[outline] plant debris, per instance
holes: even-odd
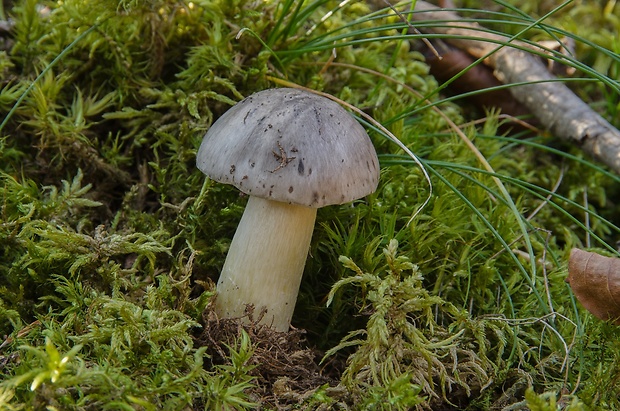
[[[208,306],[202,321],[203,331],[196,339],[197,346],[206,346],[212,365],[230,365],[228,347],[233,346],[243,333],[247,333],[252,345],[252,354],[247,363],[252,367],[250,374],[256,377],[250,396],[259,399],[263,407],[274,407],[278,409],[301,402],[318,388],[324,385],[337,385],[338,375],[325,375],[319,364],[322,354],[319,350],[310,348],[304,336],[305,330],[292,328],[286,332],[277,331],[267,325],[259,323],[264,312],[255,315],[253,306],[249,305],[246,309],[245,317],[248,321],[241,321],[241,318],[219,319]]]
[[[584,251],[576,248],[571,250],[567,280],[580,303],[595,316],[604,321],[610,320],[620,326],[620,259],[616,257],[606,257],[597,253]]]

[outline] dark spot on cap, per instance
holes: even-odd
[[[253,169],[255,166],[255,162],[251,162],[250,165]]]
[[[313,203],[314,203],[318,202],[319,198],[319,193],[315,191],[314,191],[312,195]]]
[[[236,166],[234,164],[230,166],[230,174],[234,174],[235,170],[236,170]]]
[[[295,190],[294,189],[291,185],[288,190],[289,193],[291,193]]]
[[[298,173],[301,175],[305,174],[304,173],[304,164],[302,159],[299,160],[298,169]]]
[[[308,173],[308,175],[311,175],[312,173],[312,168],[309,168]]]

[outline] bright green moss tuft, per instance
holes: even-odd
[[[417,409],[449,407],[480,409],[526,406],[535,409],[618,408],[619,329],[591,318],[576,302],[564,280],[570,247],[598,247],[614,253],[618,232],[618,177],[583,158],[581,152],[547,136],[499,135],[502,122],[494,112],[479,126],[468,125],[462,100],[435,93],[438,86],[405,23],[389,9],[376,10],[364,2],[215,0],[185,1],[151,0],[41,2],[21,0],[3,11],[15,24],[9,33],[0,32],[0,113],[0,204],[0,408],[113,409]],[[231,106],[254,91],[276,86],[275,77],[332,94],[373,116],[420,158],[432,182],[432,197],[422,209],[431,189],[419,167],[375,126],[365,122],[381,160],[381,181],[377,192],[355,203],[320,210],[293,324],[307,333],[276,336],[234,326],[231,339],[219,341],[210,308],[214,286],[247,198],[235,189],[209,180],[195,168],[195,155],[206,129]],[[609,85],[618,78],[613,10],[585,2],[551,17],[547,24],[574,31],[578,57],[597,68],[578,75],[599,80],[571,84],[609,120],[616,119],[618,91]],[[492,6],[493,27],[512,33],[526,17],[504,4]],[[603,25],[596,33],[573,24],[585,17]],[[493,168],[486,168],[465,141],[469,138]],[[549,12],[527,2],[519,7],[531,14]],[[537,38],[553,32],[539,27],[524,35]],[[463,128],[461,137],[450,126],[450,121]],[[282,345],[287,338],[294,340],[286,351]]]

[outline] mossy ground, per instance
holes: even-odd
[[[613,256],[618,233],[618,178],[584,159],[579,151],[545,134],[505,137],[498,135],[498,117],[490,114],[480,126],[464,125],[473,111],[459,101],[443,102],[423,57],[402,33],[407,26],[389,10],[373,12],[365,3],[309,2],[122,0],[45,2],[20,0],[3,8],[11,31],[0,31],[0,193],[0,409],[413,409],[620,409],[620,331],[584,313],[565,284],[567,255],[573,246],[598,248]],[[383,165],[378,192],[352,205],[321,209],[290,334],[214,318],[209,306],[217,277],[246,199],[233,188],[210,181],[195,168],[195,155],[206,129],[223,112],[246,95],[275,85],[278,78],[329,93],[371,114],[421,158],[434,186],[429,203],[419,210],[431,191],[419,167],[370,123],[369,129]],[[576,55],[597,70],[580,75],[620,80],[617,33],[620,26],[611,1],[602,11],[598,2],[583,1],[553,15],[549,22],[580,36]],[[619,92],[598,82],[582,82],[575,90],[618,127]],[[549,6],[528,1],[521,10],[534,16],[549,12]],[[471,140],[493,168],[484,168],[463,138]],[[460,138],[428,101],[464,130]],[[519,12],[492,2],[491,9],[515,15]],[[586,17],[597,23],[575,28],[574,21]],[[508,33],[515,28],[508,18],[497,26]]]

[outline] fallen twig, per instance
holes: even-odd
[[[424,1],[417,1],[413,19],[419,21],[435,20],[442,21],[442,25],[420,28],[423,32],[447,35],[445,41],[467,52],[476,58],[484,58],[484,63],[492,67],[497,78],[505,84],[519,84],[510,88],[512,95],[532,112],[542,125],[557,137],[570,141],[579,146],[595,159],[607,165],[620,175],[620,132],[591,108],[565,85],[549,72],[539,56],[526,50],[535,48],[532,45],[515,41],[511,42],[515,47],[506,46],[511,37],[488,32],[479,24],[465,21],[456,13],[440,9]]]

